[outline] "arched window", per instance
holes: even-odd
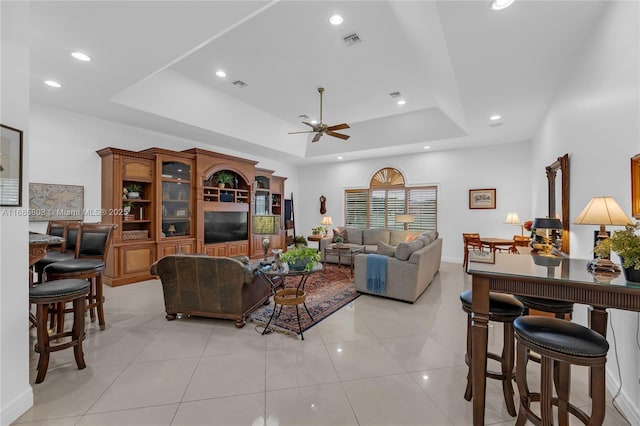
[[[350,227],[371,228],[405,229],[405,223],[396,221],[397,215],[406,214],[413,215],[414,222],[406,224],[408,229],[425,230],[437,230],[437,186],[426,186],[406,187],[404,175],[400,171],[394,168],[383,168],[375,173],[371,178],[369,188],[345,190],[345,225]]]

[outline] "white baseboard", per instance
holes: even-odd
[[[28,384],[25,390],[12,400],[0,407],[0,426],[8,426],[33,406],[33,391],[31,386]]]
[[[623,388],[618,396],[615,400],[615,405],[620,411],[631,425],[640,425],[640,412],[639,407],[632,402]],[[613,397],[616,393],[620,385],[617,374],[615,375],[607,368],[606,379],[607,389]]]

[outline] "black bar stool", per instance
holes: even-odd
[[[29,302],[36,305],[36,317],[37,337],[36,350],[39,354],[38,371],[35,383],[43,382],[48,368],[50,353],[68,348],[73,346],[75,360],[79,370],[85,368],[85,364],[82,343],[85,328],[84,311],[85,299],[89,292],[90,284],[87,280],[79,279],[65,279],[46,283],[29,289]],[[57,333],[49,336],[47,325],[47,319],[50,305],[55,305],[68,302],[73,302],[74,321],[71,331]],[[72,340],[52,346],[49,341],[70,336]]]
[[[511,295],[489,292],[489,321],[503,322],[503,350],[501,355],[487,352],[487,357],[501,363],[501,372],[486,371],[486,377],[502,381],[503,393],[508,412],[513,416],[517,416],[514,401],[514,393],[512,381],[515,377],[514,370],[514,335],[513,322],[523,314],[525,307]],[[465,362],[469,367],[467,379],[467,384],[464,396],[466,400],[470,401],[472,397],[472,378],[471,367],[472,363],[471,356],[472,351],[471,344],[472,291],[468,290],[460,294],[463,309],[467,314],[467,352],[465,356]]]
[[[558,424],[568,426],[568,414],[572,414],[584,424],[601,425],[605,415],[605,364],[609,345],[604,337],[590,329],[575,323],[556,318],[528,316],[515,319],[513,324],[517,342],[517,358],[516,379],[520,396],[519,410],[516,425],[524,425],[527,419],[536,425],[553,425],[553,405],[558,406]],[[590,367],[592,376],[590,390],[592,397],[591,417],[569,402],[570,384],[570,364]],[[529,351],[533,351],[541,355],[541,378],[540,393],[533,393],[529,391],[526,372]],[[531,409],[531,403],[540,401],[540,418]],[[557,398],[553,397],[552,387],[555,382]]]

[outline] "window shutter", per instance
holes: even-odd
[[[345,190],[345,226],[366,229],[367,227],[367,202],[368,190]]]
[[[433,186],[434,187],[412,188],[407,190],[408,194],[408,206],[407,210],[408,214],[414,214],[416,222],[409,224],[409,229],[430,230],[437,230],[437,187]]]

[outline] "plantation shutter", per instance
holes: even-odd
[[[366,229],[367,227],[367,206],[368,190],[345,190],[345,226]]]
[[[370,190],[369,207],[369,228],[375,229],[376,228],[386,228],[386,190]]]
[[[434,185],[433,187],[427,187],[411,189],[407,189],[408,197],[407,213],[415,215],[415,222],[409,224],[409,229],[430,230],[437,230],[437,189]]]
[[[393,229],[404,230],[404,223],[396,223],[395,218],[397,214],[405,214],[405,188],[402,189],[395,189],[387,191],[387,223],[386,228]]]

